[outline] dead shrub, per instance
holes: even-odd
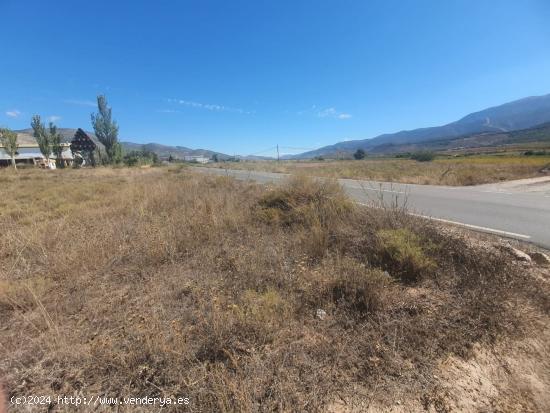
[[[204,312],[202,319],[193,330],[194,334],[197,338],[198,347],[196,351],[195,356],[199,361],[212,363],[219,362],[227,363],[230,368],[232,350],[240,348],[246,348],[246,344],[241,343],[237,320],[231,316],[231,308],[226,308],[224,312],[219,309],[213,308]]]
[[[381,312],[388,308],[389,297],[397,292],[392,278],[384,271],[370,267],[350,257],[326,257],[317,268],[304,271],[298,280],[298,287],[300,296],[301,312],[310,317],[318,308],[326,311],[339,313],[343,319],[350,318],[361,318]]]
[[[311,179],[305,176],[292,176],[288,181],[266,193],[259,201],[259,208],[258,215],[264,222],[280,224],[288,226],[299,225],[310,227],[317,224],[326,227],[335,225],[347,216],[355,207],[346,195],[341,187],[336,181]]]
[[[331,234],[329,230],[317,222],[309,227],[297,232],[300,234],[298,235],[300,248],[309,258],[310,262],[316,262],[322,259],[330,249]]]
[[[51,281],[43,277],[35,277],[25,280],[0,281],[0,311],[3,309],[8,310],[17,309],[23,311],[31,310],[37,306],[48,290],[51,285]]]
[[[245,291],[240,299],[241,305],[240,311],[238,311],[240,318],[268,325],[276,325],[289,315],[289,303],[282,297],[278,291],[270,289],[262,293],[250,290]]]
[[[377,269],[368,268],[352,259],[346,258],[337,261],[337,264],[332,266],[333,275],[328,282],[325,288],[333,303],[338,307],[356,315],[362,316],[384,310],[387,303],[387,299],[392,283],[391,277],[386,273]]]
[[[240,298],[239,303],[232,306],[232,310],[236,315],[242,329],[254,335],[253,341],[262,345],[272,341],[275,333],[281,328],[283,324],[291,315],[291,304],[277,291],[273,289],[269,289],[261,293],[251,290],[245,291]]]

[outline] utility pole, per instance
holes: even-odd
[[[277,161],[278,163],[280,159],[279,154],[279,146],[277,143]]]

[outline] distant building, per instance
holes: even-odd
[[[78,128],[70,144],[70,149],[74,157],[77,166],[84,165],[89,161],[94,168],[96,164],[94,153],[95,149],[96,151],[97,146],[89,136],[80,128]]]
[[[209,158],[202,156],[185,155],[184,158],[183,156],[184,161],[190,162],[194,162],[204,164],[209,162],[210,161]]]
[[[34,165],[43,168],[52,169],[56,169],[56,157],[53,153],[50,155],[49,164],[46,160],[44,156],[40,151],[38,144],[20,144],[16,154],[15,159],[17,165]],[[73,161],[73,156],[70,149],[70,145],[67,143],[62,143],[63,151],[59,162],[63,162],[67,166],[71,165]],[[0,145],[0,167],[11,166],[11,157],[4,149],[2,145]]]
[[[97,145],[93,141],[81,128],[78,128],[70,144],[70,148],[72,152],[92,152],[96,149]]]

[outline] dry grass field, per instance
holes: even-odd
[[[358,161],[352,160],[300,161],[262,161],[210,164],[206,166],[221,168],[253,170],[337,178],[366,179],[380,181],[419,184],[447,185],[458,186],[482,184],[517,179],[536,177],[550,174],[550,156],[485,155],[450,158],[439,158],[431,162],[419,162],[408,159],[396,159],[386,158],[382,159],[370,158]]]
[[[481,240],[409,216],[399,210],[368,209],[355,206],[335,183],[294,178],[281,187],[268,188],[220,177],[194,175],[184,168],[0,171],[0,376],[8,396],[49,395],[189,397],[189,406],[169,406],[161,411],[236,412],[468,411],[541,412],[550,410],[550,304],[548,269],[515,262],[487,236]],[[150,412],[152,407],[95,406],[75,408],[53,404],[47,408],[9,407],[10,411],[90,411]]]

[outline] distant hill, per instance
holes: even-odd
[[[217,154],[220,159],[230,158],[230,156],[222,153],[203,149],[193,149],[181,146],[168,146],[155,143],[140,144],[136,143],[123,141],[121,144],[124,152],[128,152],[134,150],[148,150],[153,152],[162,158],[167,158],[171,155],[175,158],[182,158],[185,156],[202,156],[210,158],[212,155]],[[27,129],[17,130],[19,143],[21,144],[36,144],[36,140],[33,136],[33,130],[30,128]],[[70,142],[74,136],[77,129],[69,128],[57,128],[63,137],[63,142]],[[99,141],[94,133],[89,131],[85,131],[88,136],[98,145],[102,148],[104,147]]]
[[[183,159],[184,156],[202,156],[210,158],[216,153],[220,159],[225,159],[230,158],[230,156],[222,153],[203,149],[193,149],[181,146],[170,146],[154,143],[140,144],[129,142],[121,142],[124,151],[141,150],[147,150],[155,153],[162,158],[167,158],[171,155],[175,158]]]
[[[486,132],[467,135],[455,138],[448,138],[437,140],[412,143],[396,144],[391,143],[380,145],[370,149],[370,154],[391,154],[420,151],[420,150],[443,151],[476,148],[492,147],[508,145],[522,144],[538,142],[547,142],[550,146],[550,123],[547,123],[530,128],[507,132]]]
[[[234,157],[241,160],[257,161],[274,160],[277,158],[269,156],[247,155],[245,156],[241,155],[238,155]],[[281,159],[283,158],[282,156]]]
[[[423,128],[382,135],[369,139],[357,140],[341,142],[291,157],[297,159],[305,159],[317,156],[330,156],[342,152],[352,152],[361,148],[373,153],[382,153],[398,145],[424,143],[434,141],[442,141],[474,134],[509,132],[533,127],[550,121],[550,94],[542,96],[530,97],[518,100],[470,114],[457,121],[438,127]],[[394,148],[389,151],[394,153]]]

